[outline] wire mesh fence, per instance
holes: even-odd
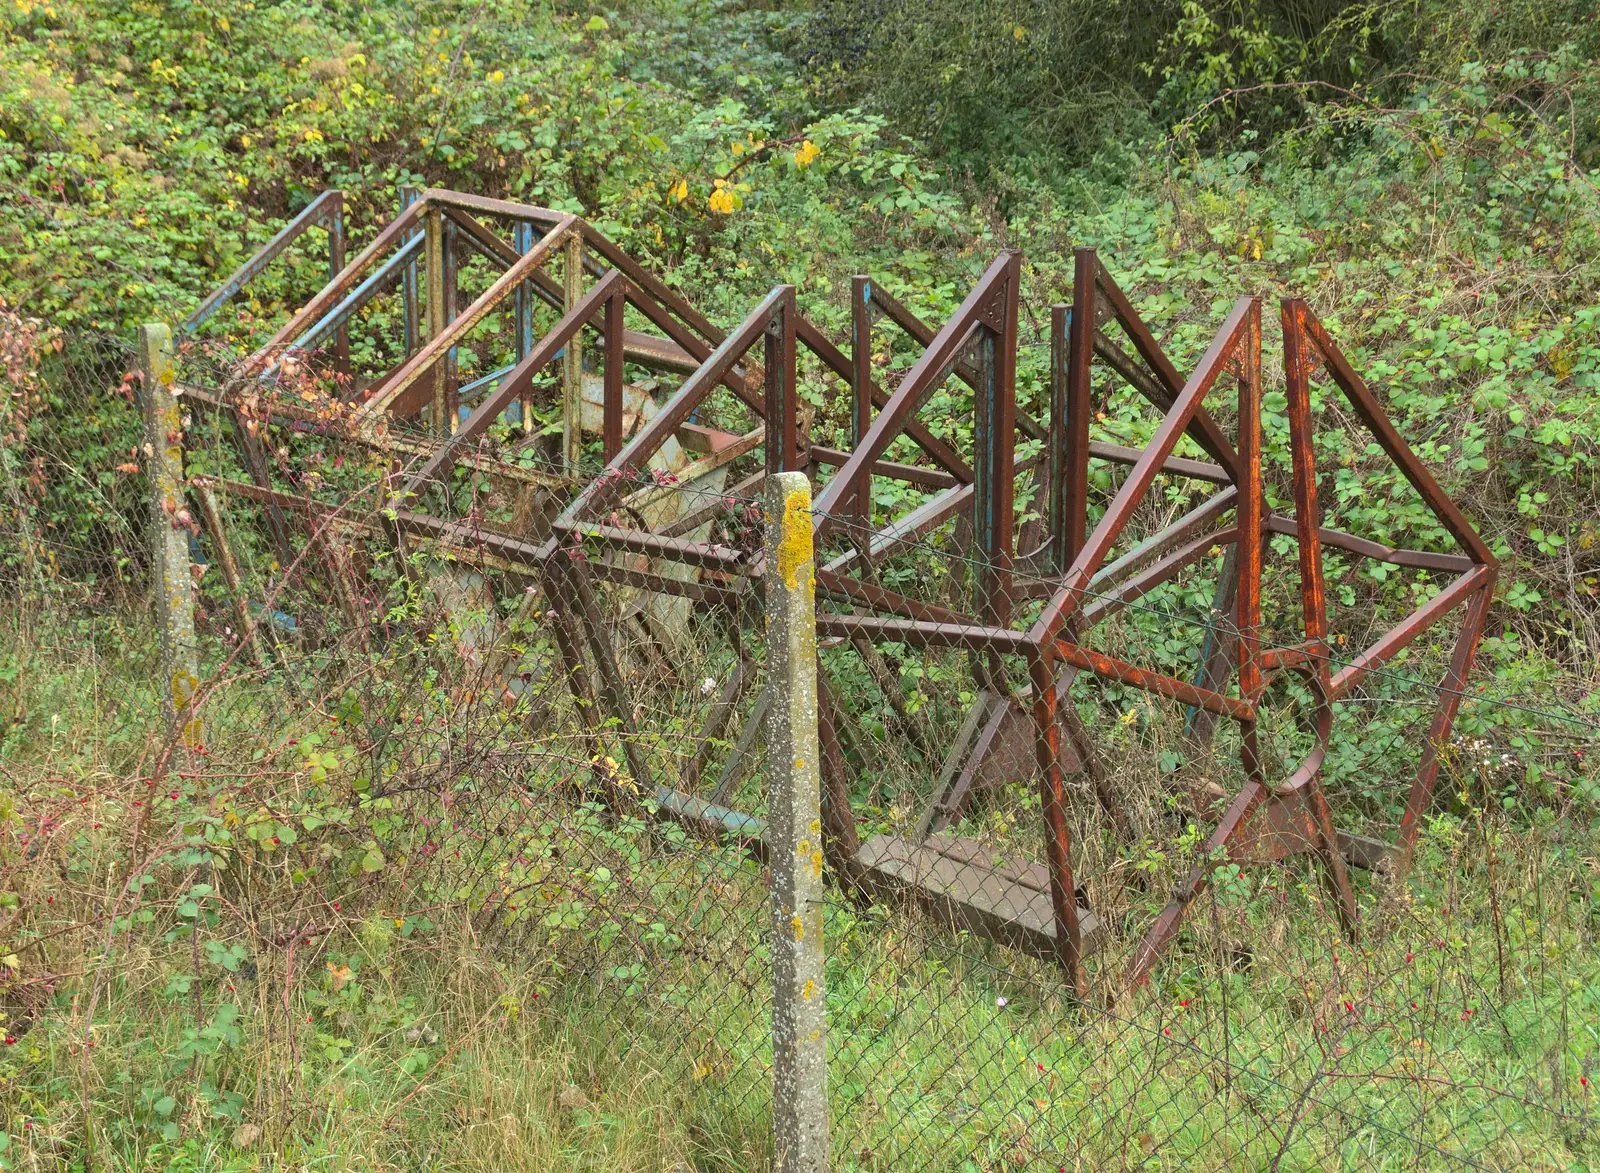
[[[824,677],[858,702],[841,709],[841,745],[855,767],[867,888],[898,897],[896,910],[844,899],[863,871],[842,867],[829,923],[834,1148],[841,1168],[1587,1168],[1595,1156],[1587,1073],[1593,1045],[1572,1028],[1573,994],[1589,985],[1593,938],[1583,857],[1555,816],[1508,820],[1495,798],[1516,757],[1492,747],[1530,713],[1586,741],[1594,732],[1581,716],[1540,706],[1546,698],[1473,686],[1441,787],[1445,792],[1403,884],[1384,845],[1395,837],[1426,725],[1391,736],[1381,709],[1434,701],[1447,643],[1375,674],[1336,709],[1324,776],[1356,902],[1355,924],[1312,835],[1273,821],[1223,854],[1206,837],[1240,790],[1242,738],[1224,722],[1199,735],[1202,709],[1080,673],[1061,688],[1067,836],[1093,999],[1080,1002],[1059,968],[1041,774],[1021,657],[993,666],[993,632],[952,622],[982,578],[959,525],[894,543],[839,517],[838,560],[874,539],[877,582],[903,591],[903,615],[946,625],[934,640],[869,644],[855,620],[822,616]],[[1089,647],[1192,677],[1217,639],[1240,635],[1216,588],[1226,551],[1213,546],[1199,570],[1129,599],[1114,581],[1090,594],[1089,610],[1121,612]],[[1267,777],[1282,780],[1316,744],[1311,688],[1269,688],[1254,715]],[[1182,918],[1141,985],[1151,940],[1175,907]],[[1017,596],[1049,592],[1058,580],[1019,568],[1012,575]],[[1267,578],[1265,607],[1296,608],[1292,590]],[[1334,671],[1354,660],[1330,653]]]
[[[135,349],[111,339],[75,339],[40,364],[32,406],[8,419],[5,564],[19,615],[8,667],[21,674],[57,644],[82,649],[70,688],[92,689],[113,750],[92,773],[31,775],[4,851],[14,969],[5,993],[8,1031],[46,1035],[111,1081],[96,1016],[136,966],[159,960],[170,999],[192,997],[194,1097],[181,1105],[129,1088],[126,1128],[163,1129],[205,1112],[290,1134],[318,1109],[313,1075],[368,1053],[354,1010],[402,966],[444,981],[470,954],[501,983],[463,996],[463,1016],[494,1029],[533,1012],[601,1018],[691,1124],[690,1167],[761,1168],[771,1164],[771,939],[765,866],[767,653],[757,576],[764,527],[761,458],[751,446],[709,469],[689,450],[630,477],[608,522],[695,544],[699,562],[595,542],[551,543],[550,520],[603,470],[594,459],[576,468],[519,418],[459,451],[450,477],[399,496],[435,445],[423,430],[350,428],[340,395],[310,374],[237,395],[229,356],[189,348],[178,375],[187,497],[164,523],[185,536],[195,587],[199,683],[188,719],[168,728],[149,609],[151,523]],[[1574,818],[1507,813],[1495,784],[1529,719],[1560,723],[1580,761],[1593,725],[1513,686],[1472,692],[1408,881],[1397,885],[1369,843],[1394,838],[1425,729],[1413,709],[1436,703],[1449,646],[1420,644],[1409,661],[1370,673],[1331,714],[1341,752],[1322,772],[1349,883],[1329,886],[1329,854],[1291,820],[1218,857],[1206,833],[1239,792],[1240,755],[1253,751],[1280,782],[1317,744],[1315,687],[1289,678],[1267,690],[1257,748],[1201,706],[1074,671],[1056,685],[1060,806],[1075,886],[1058,890],[1026,657],[997,649],[991,626],[912,641],[913,627],[980,610],[994,583],[963,511],[888,535],[852,508],[817,552],[825,799],[828,1093],[836,1169],[1343,1168],[1585,1169],[1600,1160],[1587,1079],[1598,1046],[1591,853]],[[1236,637],[1221,548],[1202,547],[1184,572],[1141,592],[1095,586],[1092,652],[1193,677],[1214,639]],[[383,1058],[415,1083],[391,1125],[408,1144],[426,1144],[406,1114],[478,1110],[429,1081],[468,1041],[396,1012]],[[1024,615],[1059,585],[1047,566],[1019,559],[1007,584]],[[1089,999],[1061,969],[1061,900],[1077,913]],[[861,622],[879,602],[841,580],[852,560],[903,610],[898,621]],[[241,1019],[255,1019],[251,1061],[217,1061]],[[1325,660],[1348,668],[1366,631],[1356,616]],[[86,1125],[64,1109],[41,1115],[40,1144]],[[1176,902],[1182,914],[1145,967],[1151,929]],[[1173,497],[1145,521],[1158,531],[1195,502]],[[594,1093],[577,1080],[552,1091],[574,1112]],[[1293,615],[1291,589],[1268,585],[1263,609]],[[915,508],[961,487],[935,483],[894,504]],[[1269,620],[1257,650],[1293,650]],[[751,420],[703,419],[738,437]]]
[[[186,484],[182,501],[152,525],[135,353],[96,339],[88,362],[74,340],[51,370],[48,406],[19,437],[7,521],[32,523],[31,538],[6,547],[16,617],[6,664],[16,673],[65,672],[65,687],[91,689],[107,755],[87,778],[33,770],[17,778],[18,823],[7,828],[4,880],[20,896],[4,935],[19,964],[6,986],[7,1032],[82,1054],[85,1074],[116,1082],[97,1055],[97,1020],[134,972],[169,972],[194,1002],[190,1052],[220,1056],[197,1071],[193,1097],[133,1096],[126,1120],[98,1124],[112,1134],[161,1134],[217,1117],[290,1136],[317,1107],[316,1080],[382,1066],[415,1083],[413,1103],[452,1112],[430,1081],[484,1030],[527,1016],[592,1021],[688,1120],[705,1119],[700,1147],[754,1168],[770,1159],[770,987],[765,884],[748,829],[672,819],[671,793],[643,790],[623,762],[666,780],[689,769],[681,730],[717,697],[707,682],[739,671],[759,645],[759,615],[712,638],[661,643],[644,630],[685,622],[617,592],[587,603],[607,609],[611,646],[588,647],[528,562],[488,557],[469,540],[396,544],[382,513],[409,441],[378,447],[337,427],[336,407],[302,398],[293,384],[239,411],[205,398],[225,385],[229,367],[191,349],[178,378]],[[175,725],[163,718],[164,682],[150,592],[152,535],[167,526],[184,538],[194,587],[198,683]],[[470,990],[459,1014],[477,1027],[450,1038],[439,1016],[396,1013],[378,1045],[362,1029],[398,972],[430,972],[454,989],[451,964],[500,975],[498,991]],[[566,482],[532,460],[503,478],[478,512],[536,510]],[[617,657],[639,700],[629,733],[594,717],[597,654]],[[64,1104],[32,1116],[26,1142],[69,1137],[90,1122]],[[569,1114],[599,1092],[577,1074],[553,1091]],[[429,1143],[406,1112],[386,1122],[410,1143]],[[84,430],[104,428],[104,450],[85,460]],[[101,496],[85,505],[79,484],[101,485]]]

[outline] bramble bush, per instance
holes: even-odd
[[[314,1119],[355,1118],[368,1154],[443,1153],[450,1143],[407,1118],[408,1103],[473,1130],[487,1122],[446,1095],[451,1081],[485,1079],[484,1105],[531,1122],[497,1166],[649,1152],[665,1169],[723,1125],[686,1112],[694,1138],[659,1127],[660,1101],[566,1093],[675,1039],[626,1038],[591,1004],[566,1021],[547,1008],[560,982],[550,959],[479,952],[472,913],[561,866],[531,854],[479,892],[447,888],[427,849],[445,833],[423,804],[446,756],[436,740],[399,734],[457,711],[427,638],[350,691],[284,678],[282,700],[242,702],[205,761],[159,795],[152,644],[136,634],[145,578],[137,389],[125,379],[135,324],[178,318],[323,189],[343,188],[356,248],[395,212],[400,185],[440,185],[580,212],[722,324],[733,324],[777,281],[796,283],[805,313],[844,339],[850,274],[866,271],[933,323],[948,315],[998,248],[1025,252],[1020,401],[1045,403],[1047,304],[1069,298],[1072,247],[1092,244],[1181,368],[1194,362],[1239,294],[1306,295],[1442,483],[1480,525],[1505,566],[1478,673],[1488,690],[1463,706],[1456,792],[1443,795],[1430,844],[1498,836],[1572,877],[1595,872],[1583,831],[1600,805],[1593,741],[1600,653],[1600,195],[1591,176],[1599,89],[1592,12],[1539,0],[1515,4],[1530,39],[1518,42],[1479,5],[1358,5],[1296,32],[1294,5],[1118,6],[1169,25],[1107,24],[1073,42],[1084,5],[1025,5],[1002,20],[982,5],[879,5],[884,36],[918,21],[918,38],[872,41],[840,8],[660,0],[616,10],[494,0],[345,4],[232,0],[9,1],[0,13],[0,519],[20,540],[0,546],[7,598],[21,581],[43,613],[18,607],[0,652],[0,941],[76,916],[95,929],[78,951],[0,951],[0,1002],[18,1041],[0,1054],[0,1094],[12,1119],[40,1124],[29,1153],[92,1166],[96,1137],[132,1168],[254,1168],[259,1120],[306,1166],[338,1154],[342,1137]],[[1391,820],[1444,647],[1426,640],[1341,715],[1328,777],[1343,809]],[[1328,523],[1390,542],[1441,548],[1445,538],[1410,489],[1327,399],[1319,450]],[[185,358],[217,364],[260,339],[327,276],[319,232],[310,232],[207,329]],[[1365,622],[1395,619],[1434,585],[1422,577],[1329,559],[1336,628],[1356,647]],[[587,820],[581,830],[611,861],[576,878],[605,897],[641,874],[638,828]],[[1111,737],[1132,762],[1164,762],[1172,732],[1110,688]],[[1124,618],[1179,671],[1193,642],[1161,613],[1189,600],[1158,592]],[[1267,458],[1271,494],[1287,500],[1288,460],[1269,303]],[[840,443],[850,410],[837,382],[803,371],[816,439]],[[897,950],[876,920],[850,946],[885,963],[840,975],[886,999]],[[1130,393],[1109,394],[1096,436],[1138,444],[1152,422]],[[547,940],[596,942],[591,904],[548,910]],[[910,342],[882,329],[874,362],[890,380],[917,357]],[[954,437],[968,425],[960,386],[946,386],[928,409]],[[292,928],[320,930],[313,971],[295,971]],[[1100,53],[1092,93],[1062,81],[1083,52]],[[1581,928],[1596,897],[1574,878],[1567,906]],[[608,972],[602,981],[636,993],[638,974]],[[371,334],[393,326],[381,304],[367,311]],[[850,677],[866,711],[876,685]]]

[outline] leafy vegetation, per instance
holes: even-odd
[[[740,1005],[695,1052],[672,1017],[646,1008],[637,973],[596,966],[597,987],[573,981],[551,959],[607,952],[594,900],[549,910],[535,959],[473,939],[489,891],[456,891],[427,855],[437,811],[382,794],[436,768],[433,745],[399,755],[394,728],[454,710],[425,642],[382,665],[365,692],[332,687],[312,657],[266,701],[238,680],[199,764],[169,775],[154,714],[157,649],[138,624],[144,567],[138,413],[123,374],[133,326],[181,316],[323,189],[342,187],[357,247],[394,213],[402,185],[433,184],[578,211],[728,325],[778,282],[796,283],[806,312],[842,339],[850,274],[866,271],[931,321],[948,314],[998,248],[1022,247],[1030,313],[1068,295],[1074,246],[1093,244],[1180,367],[1195,361],[1238,294],[1306,295],[1505,564],[1479,677],[1408,912],[1383,914],[1395,941],[1431,933],[1448,908],[1462,934],[1416,978],[1436,1016],[1485,1004],[1473,991],[1499,985],[1504,1016],[1452,1024],[1441,1072],[1510,1075],[1523,1044],[1548,1056],[1551,1097],[1585,1112],[1599,974],[1594,966],[1600,700],[1600,334],[1600,31],[1582,2],[1233,3],[801,4],[660,0],[616,10],[494,0],[106,0],[95,3],[0,0],[0,522],[18,538],[0,544],[9,617],[0,649],[0,938],[50,942],[0,954],[2,1168],[738,1168],[762,1158],[764,1118],[710,1110],[702,1082],[759,1058],[760,1005]],[[1028,1062],[1050,1066],[1054,1120],[1124,1102],[1086,1082],[1053,998],[976,968],[958,994],[934,993],[964,959],[899,922],[832,910],[831,1007],[854,1066],[837,1095],[872,1169],[874,1092],[919,1045],[964,1032],[978,1003],[1009,996],[1017,1014],[974,1032],[965,1082],[1007,1063],[1000,1099],[1044,1102]],[[1389,821],[1445,647],[1419,646],[1370,692],[1381,704],[1345,709],[1329,780],[1343,807]],[[1444,536],[1365,437],[1334,422],[1318,440],[1329,524],[1426,547]],[[232,352],[259,341],[327,272],[313,232],[206,329],[206,342]],[[1265,1053],[1306,1010],[1285,993],[1304,977],[1289,960],[1262,980],[1176,974],[1172,997],[1245,999]],[[1333,559],[1337,630],[1357,646],[1368,618],[1403,614],[1429,582]],[[1314,892],[1246,876],[1224,886],[1230,941],[1274,939],[1318,903]],[[590,823],[580,829],[606,867],[602,894],[679,878],[638,832]],[[1172,724],[1111,689],[1113,748],[1149,781],[1171,766]],[[1177,668],[1191,653],[1156,596],[1128,621]],[[878,683],[839,665],[869,739],[898,719]],[[805,385],[818,440],[842,439],[850,410],[831,382]],[[1164,875],[1190,861],[1154,834],[1107,864]],[[1096,437],[1137,444],[1150,426],[1130,398],[1111,398]],[[1048,356],[1040,322],[1023,338],[1019,394],[1042,402]],[[1286,497],[1286,430],[1278,394],[1268,396],[1268,480]],[[651,941],[678,996],[705,978],[679,942]],[[296,970],[289,911],[340,927]],[[1040,1156],[1013,1136],[982,1158],[997,1168]],[[886,333],[875,361],[892,376],[916,355]],[[887,826],[899,796],[887,786],[862,807]],[[1549,1007],[1568,1002],[1580,1029],[1553,1038]],[[1136,1101],[1134,1050],[1111,1055]],[[1592,1140],[1565,1138],[1573,1161],[1593,1159]]]

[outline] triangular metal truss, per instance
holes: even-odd
[[[640,748],[635,706],[595,589],[602,582],[685,601],[733,630],[760,609],[761,553],[695,536],[776,471],[807,470],[820,485],[813,509],[817,549],[835,551],[817,567],[818,636],[850,643],[880,678],[882,644],[969,649],[976,701],[945,750],[930,804],[907,841],[860,843],[839,735],[841,700],[820,676],[827,851],[838,874],[867,894],[906,890],[907,862],[936,843],[941,868],[996,879],[940,837],[981,788],[990,757],[1028,745],[1038,772],[1044,872],[1012,871],[999,879],[1048,895],[1048,915],[1030,924],[951,888],[913,893],[959,923],[1057,960],[1081,996],[1089,990],[1084,961],[1099,931],[1075,880],[1066,810],[1067,776],[1086,771],[1110,824],[1125,837],[1129,819],[1068,693],[1075,679],[1095,676],[1188,706],[1190,748],[1204,747],[1218,718],[1239,727],[1239,777],[1201,855],[1136,949],[1125,979],[1143,982],[1220,861],[1315,857],[1351,934],[1358,910],[1346,862],[1374,863],[1384,846],[1337,832],[1321,780],[1337,701],[1458,605],[1467,609],[1392,855],[1403,872],[1427,807],[1493,592],[1497,566],[1486,545],[1433,479],[1303,300],[1281,305],[1294,497],[1289,514],[1268,509],[1262,470],[1261,299],[1240,297],[1191,373],[1182,375],[1092,250],[1077,250],[1072,304],[1051,307],[1049,419],[1037,420],[1019,407],[1016,384],[1022,254],[997,255],[956,311],[935,330],[865,275],[851,282],[852,337],[848,356],[799,312],[793,286],[780,285],[726,335],[589,225],[562,212],[432,189],[412,195],[402,213],[246,361],[239,381],[204,400],[225,411],[243,382],[269,375],[290,353],[316,353],[334,339],[335,370],[346,366],[348,327],[373,296],[399,286],[405,295],[406,358],[351,394],[350,436],[404,452],[395,421],[427,415],[435,435],[410,473],[393,483],[378,524],[395,544],[430,540],[537,580],[559,614],[555,629],[570,690],[586,720],[599,788],[607,800],[760,845],[760,820],[725,806],[764,710],[759,702],[715,781],[706,770],[760,671],[742,648],[679,779],[656,777]],[[1456,542],[1459,553],[1401,550],[1321,526],[1309,380],[1320,369]],[[527,401],[539,373],[562,368],[564,478],[538,474],[565,502],[541,534],[508,534],[428,507],[431,488],[463,460],[496,471],[476,446],[491,423]],[[1215,554],[1225,550],[1197,677],[1185,680],[1093,647],[1090,635],[1111,616]],[[1454,577],[1442,591],[1346,664],[1332,655],[1322,562],[1325,548]],[[1257,740],[1258,711],[1271,678],[1298,673],[1313,694],[1314,748],[1284,777],[1269,777]],[[880,564],[953,520],[962,528],[951,548],[971,574],[966,601],[937,604],[884,586]],[[454,354],[479,322],[508,307],[516,314],[517,357],[464,420]],[[804,353],[851,389],[850,449],[814,445],[800,423],[796,365]],[[1301,640],[1271,647],[1262,639],[1263,553],[1274,534],[1296,541]],[[1136,390],[1160,415],[1146,443],[1135,448],[1091,439],[1097,368]],[[646,521],[642,503],[666,491],[651,463],[674,442],[699,454],[681,480],[745,469],[733,492],[706,494],[666,521]],[[581,479],[580,354],[586,334],[598,340],[604,470]],[[1212,488],[1172,524],[1130,546],[1126,535],[1160,477]],[[626,363],[682,373],[678,389],[627,435]],[[971,388],[972,450],[963,453],[925,413],[930,396],[953,376]],[[922,352],[890,392],[873,382],[873,330],[880,322],[903,330]],[[465,249],[489,259],[500,273],[470,305],[457,305],[454,258]],[[886,523],[874,522],[874,478],[914,485],[925,499]],[[696,412],[720,394],[759,422],[741,435],[696,424]],[[1127,469],[1091,528],[1091,462]],[[243,441],[257,499],[289,509]],[[1018,528],[1014,494],[1024,480],[1040,503],[1037,519]],[[531,326],[535,299],[559,308],[560,320],[537,340]],[[630,311],[660,334],[627,330]],[[1178,454],[1185,436],[1202,456]]]

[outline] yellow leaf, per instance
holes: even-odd
[[[669,189],[669,195],[677,202],[682,202],[687,198],[688,192],[688,186],[686,180],[681,179]]]
[[[821,152],[815,143],[807,138],[793,156],[795,166],[807,166],[817,158]]]
[[[718,188],[710,197],[708,202],[712,211],[722,214],[728,214],[732,212],[735,206],[733,193],[725,188]]]

